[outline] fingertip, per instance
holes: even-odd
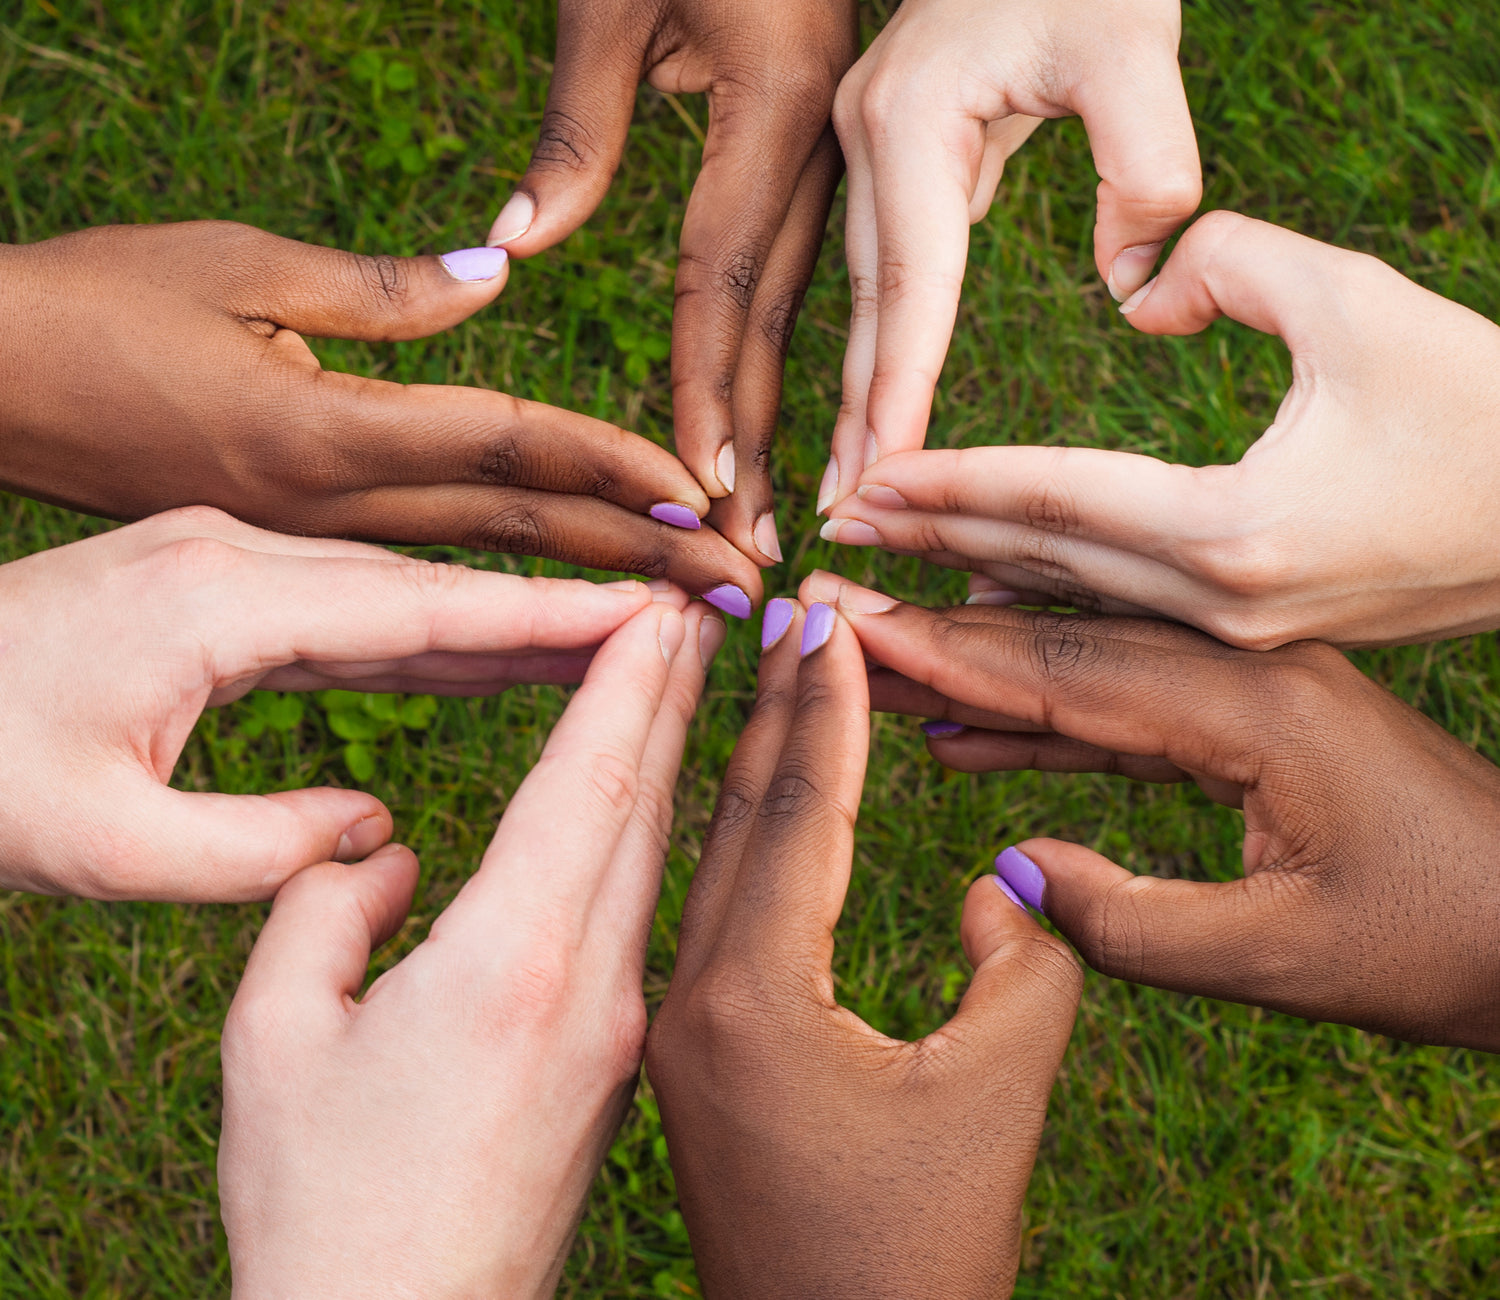
[[[440,255],[437,260],[449,279],[464,286],[485,285],[491,293],[499,293],[508,278],[509,258],[504,249],[488,247],[474,247],[454,251]]]

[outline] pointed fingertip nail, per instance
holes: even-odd
[[[929,720],[921,723],[920,728],[928,737],[936,739],[945,738],[956,735],[966,730],[965,725],[946,720]]]
[[[663,502],[652,506],[649,511],[650,516],[660,522],[682,529],[697,530],[701,528],[702,522],[698,515],[687,506],[673,502]]]
[[[718,586],[705,593],[703,599],[723,612],[741,619],[746,619],[750,616],[752,607],[748,595],[736,585],[726,583]]]
[[[700,623],[698,641],[700,659],[705,672],[710,668],[716,655],[723,645],[727,635],[727,627],[723,620],[717,617],[705,616]]]
[[[833,606],[819,603],[813,605],[809,610],[805,621],[800,649],[800,656],[805,657],[819,649],[830,639],[837,619],[837,613]]]
[[[1001,851],[997,856],[994,864],[996,872],[1027,905],[1045,914],[1043,900],[1046,881],[1038,865],[1013,845]]]
[[[972,592],[965,600],[965,605],[981,605],[1004,606],[1013,605],[1020,600],[1019,593],[1000,589]]]
[[[726,493],[732,493],[734,489],[736,473],[735,452],[732,444],[726,444],[720,451],[715,460],[715,475]]]
[[[1001,891],[1014,903],[1025,912],[1027,910],[1025,902],[1020,898],[1016,892],[1000,875],[996,874],[992,878]]]
[[[895,598],[850,582],[845,582],[838,588],[836,600],[840,609],[859,614],[882,614],[894,609],[900,602]]]
[[[1120,314],[1128,316],[1134,313],[1145,301],[1156,285],[1159,277],[1154,277],[1138,289],[1120,305],[1119,310]]]
[[[880,546],[883,540],[879,532],[870,525],[862,521],[852,519],[828,520],[820,529],[819,535],[824,540],[846,545],[863,546]]]
[[[441,255],[439,261],[453,280],[466,283],[484,282],[495,278],[504,270],[509,257],[504,249],[492,247],[480,247],[458,250]]]
[[[487,242],[491,246],[502,245],[519,238],[528,232],[535,219],[536,207],[534,200],[524,192],[516,192],[502,208],[493,223]]]
[[[769,511],[759,517],[753,529],[753,537],[757,547],[770,563],[780,563],[784,560],[779,542],[774,516]]]
[[[823,514],[832,504],[838,488],[839,471],[836,457],[831,456],[821,481],[818,494],[816,509],[816,514]]]
[[[877,438],[873,430],[869,430],[866,435],[864,447],[864,469],[868,470],[877,460],[879,456],[879,450]]]
[[[1106,287],[1117,302],[1126,301],[1145,284],[1164,246],[1164,240],[1148,244],[1129,247],[1121,251],[1113,261],[1106,279]]]
[[[775,645],[785,634],[792,621],[797,603],[787,598],[778,597],[769,602],[764,611],[761,638],[761,646],[763,652]]]
[[[896,490],[884,485],[867,485],[859,488],[857,494],[860,499],[877,508],[893,510],[901,510],[906,508],[907,504],[903,496]]]

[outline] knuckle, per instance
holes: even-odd
[[[383,305],[399,307],[407,300],[410,290],[409,266],[402,260],[390,255],[367,255],[349,254],[353,261],[357,279],[366,296]]]
[[[767,307],[760,321],[760,331],[766,342],[780,358],[785,359],[789,353],[794,331],[803,304],[803,293],[796,291],[777,295]]]
[[[276,1057],[283,1042],[287,1040],[293,1028],[288,1008],[282,999],[269,993],[242,990],[234,999],[225,1020],[221,1047],[226,1072],[242,1072],[247,1068],[265,1068]]]
[[[488,1009],[488,1019],[522,1030],[547,1030],[555,1027],[568,1008],[572,985],[572,973],[566,956],[562,951],[538,950],[533,952],[510,971],[495,999],[495,1005]]]
[[[536,144],[531,157],[530,169],[534,171],[556,170],[572,172],[583,170],[597,151],[590,131],[585,122],[560,109],[548,107],[544,113]]]
[[[863,123],[861,101],[863,86],[857,83],[854,78],[846,76],[835,93],[832,111],[832,121],[839,141],[847,152],[859,135]]]
[[[173,540],[158,549],[152,556],[152,562],[166,580],[182,587],[191,589],[217,582],[225,578],[243,563],[246,553],[231,543],[216,537],[198,535]]]
[[[494,438],[482,451],[478,467],[478,476],[481,482],[491,486],[503,487],[514,486],[523,480],[525,459],[518,439],[512,434],[502,434]]]
[[[608,1012],[596,1043],[599,1070],[603,1077],[613,1082],[622,1082],[636,1075],[640,1070],[646,1049],[648,1018],[643,998],[637,993],[618,996]]]
[[[1061,1001],[1076,1004],[1081,995],[1083,986],[1083,973],[1071,949],[1063,942],[1050,934],[1041,934],[1028,939],[1020,950],[1014,953],[1013,959],[1026,973],[1036,985]]]
[[[1122,880],[1112,884],[1086,907],[1075,942],[1090,966],[1106,976],[1139,983],[1145,971],[1146,944],[1139,910],[1125,894],[1134,884],[1134,880]]]
[[[718,273],[718,283],[725,295],[742,311],[747,311],[753,301],[763,270],[763,259],[751,250],[741,248],[732,254]]]
[[[1079,517],[1076,505],[1068,493],[1055,483],[1047,482],[1040,485],[1025,501],[1025,523],[1033,529],[1050,534],[1067,535],[1076,532],[1079,526]]]
[[[865,84],[859,97],[857,122],[862,131],[873,140],[880,140],[910,101],[910,82],[907,74],[886,63],[871,75]]]
[[[163,511],[136,526],[171,537],[181,537],[184,533],[216,535],[241,532],[245,526],[238,520],[221,509],[205,505],[190,505]]]
[[[784,764],[770,783],[760,801],[758,814],[762,819],[773,822],[795,824],[807,815],[810,809],[820,803],[821,795],[810,774],[797,769],[796,765]]]
[[[550,554],[552,542],[550,531],[537,508],[523,502],[515,502],[488,513],[469,531],[464,543],[473,548],[503,553],[536,556]]]
[[[1192,562],[1199,575],[1223,593],[1248,600],[1263,599],[1280,593],[1293,577],[1292,564],[1283,544],[1275,535],[1262,532],[1250,532],[1227,538],[1217,539],[1198,548]]]

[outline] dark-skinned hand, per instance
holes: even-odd
[[[1147,781],[1195,780],[1213,800],[1244,809],[1244,878],[1227,884],[1138,877],[1080,846],[1043,838],[1004,852],[996,865],[1021,896],[1044,911],[1096,970],[1158,987],[1253,1004],[1315,1020],[1340,1022],[1414,1042],[1500,1050],[1500,892],[1494,871],[1500,851],[1500,771],[1320,642],[1301,642],[1260,654],[1234,649],[1193,630],[1152,620],[1034,613],[982,605],[930,612],[818,573],[804,587],[804,598],[837,601],[872,663],[873,707],[961,724],[927,726],[933,755],[954,769],[1107,772]]]
[[[676,1183],[705,1295],[763,1300],[878,1296],[962,1300],[1009,1295],[1018,1263],[1021,1210],[1053,1083],[1075,1015],[1082,974],[1066,948],[1036,925],[993,875],[974,882],[964,902],[961,935],[975,975],[952,1021],[916,1043],[891,1039],[837,1004],[832,974],[833,933],[846,896],[870,734],[866,675],[857,640],[832,609],[781,599],[768,604],[765,621],[772,644],[762,659],[757,704],[731,761],[684,913],[673,980],[647,1041],[647,1068],[658,1099]]]
[[[488,242],[527,258],[559,242],[585,222],[605,196],[620,161],[641,81],[669,94],[707,93],[710,117],[700,173],[683,216],[673,329],[672,373],[676,450],[717,504],[710,518],[723,534],[763,565],[780,561],[768,465],[779,412],[783,366],[802,298],[813,272],[843,162],[830,119],[838,82],[860,52],[855,0],[559,0],[555,67],[540,135],[528,171],[494,223]]]
[[[0,246],[0,310],[11,327],[0,356],[0,486],[117,520],[136,519],[177,505],[209,505],[280,532],[394,542],[466,545],[670,578],[695,594],[729,586],[716,603],[743,617],[760,594],[759,569],[712,529],[696,527],[709,501],[681,463],[663,448],[598,420],[490,391],[448,385],[404,385],[322,370],[301,334],[380,341],[418,338],[448,328],[492,301],[506,283],[506,257],[496,249],[465,250],[443,257],[361,257],[221,221],[95,229],[24,246]],[[648,517],[654,507],[685,527]]]

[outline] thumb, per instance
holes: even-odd
[[[220,305],[249,321],[261,321],[314,337],[382,342],[422,338],[454,326],[497,298],[508,278],[508,257],[502,249],[479,248],[418,257],[368,256],[287,239],[247,227],[230,226],[227,236],[222,223],[198,223],[215,247],[203,251],[219,262],[228,288],[228,300]]]
[[[330,788],[296,790],[258,796],[179,792],[153,783],[153,794],[143,800],[135,793],[133,820],[150,827],[149,871],[104,882],[112,897],[188,902],[252,901],[269,897],[293,874],[311,865],[332,860],[358,860],[387,842],[392,832],[392,818],[380,800],[359,791]]]
[[[644,45],[623,33],[603,29],[597,11],[580,15],[580,6],[560,5],[558,40],[553,76],[539,134],[526,174],[494,221],[487,242],[524,259],[565,239],[591,216],[607,192],[623,155],[645,56]]]
[[[320,864],[300,872],[282,887],[251,954],[231,1012],[231,1023],[245,1018],[247,1005],[267,1007],[272,1021],[285,1022],[288,1008],[296,1005],[317,1012],[343,1012],[345,998],[355,997],[363,985],[371,953],[398,931],[409,910],[419,873],[416,855],[402,846],[389,844],[358,865]]]
[[[996,860],[997,872],[1021,900],[1043,912],[1074,945],[1091,967],[1108,976],[1176,991],[1264,1005],[1283,1002],[1276,987],[1292,932],[1285,906],[1275,906],[1275,896],[1291,888],[1292,876],[1270,871],[1224,884],[1139,877],[1085,847],[1041,838],[1004,850]]]

